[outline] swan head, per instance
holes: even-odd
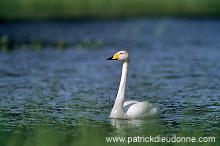
[[[105,60],[117,60],[121,62],[129,62],[130,59],[128,53],[126,51],[122,50],[123,51],[120,51],[116,53],[111,57],[110,57]]]

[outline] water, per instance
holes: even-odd
[[[219,141],[220,122],[220,106],[219,102],[220,96],[219,90],[220,86],[220,21],[209,19],[131,19],[133,20],[113,21],[65,22],[23,22],[5,23],[0,25],[0,36],[7,34],[15,42],[28,42],[30,38],[37,36],[41,38],[45,47],[41,51],[23,50],[18,49],[0,54],[0,127],[1,135],[0,142],[4,145],[51,145],[53,141],[55,145],[87,144],[106,145],[105,136],[143,136],[156,135],[199,136],[214,136]],[[129,69],[126,99],[151,101],[162,109],[162,115],[159,119],[139,120],[112,120],[108,117],[117,92],[121,71],[121,62],[104,60],[122,49],[127,50],[131,57],[131,64]],[[85,39],[98,40],[103,43],[100,49],[91,49],[87,46],[83,49],[77,49],[75,44],[82,43]],[[68,47],[63,50],[56,49],[52,44],[61,38],[67,41]]]

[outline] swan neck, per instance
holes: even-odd
[[[118,92],[115,103],[115,106],[120,107],[122,109],[124,103],[125,93],[126,84],[127,76],[129,62],[123,62],[122,67],[122,72],[121,79],[119,87]]]

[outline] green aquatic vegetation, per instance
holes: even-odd
[[[100,49],[101,48],[103,44],[102,40],[97,40],[85,39],[82,43],[78,44],[74,47],[76,50],[91,49],[91,50],[94,49]]]
[[[9,49],[10,41],[10,40],[8,36],[6,35],[5,35],[1,37],[0,40],[0,47],[2,52],[7,52],[10,48]]]
[[[26,50],[41,51],[44,46],[43,42],[42,41],[41,37],[37,36],[38,37],[32,37],[31,40],[25,43],[26,42],[20,42],[19,44],[15,44],[13,45],[12,49],[17,48],[24,51]]]
[[[58,39],[56,46],[57,48],[62,50],[63,49],[66,47],[66,43],[65,39],[60,39],[59,41]]]
[[[108,107],[109,109],[112,108],[111,103],[111,99],[109,95],[108,100]]]
[[[25,44],[21,44],[20,47],[21,50],[28,50],[29,49],[29,45],[24,43]]]
[[[60,39],[56,41],[51,43],[47,43],[39,36],[32,36],[31,39],[25,42],[16,42],[11,41],[8,35],[3,35],[0,39],[0,51],[2,52],[6,52],[15,49],[19,49],[24,51],[31,50],[36,51],[40,51],[48,45],[54,48],[56,48],[62,50],[69,46],[65,39]],[[103,46],[103,44],[102,40],[98,39],[85,39],[80,43],[76,44],[73,48],[77,50],[90,49],[88,50],[99,49]]]
[[[35,37],[31,40],[30,44],[30,48],[34,50],[35,51],[41,51],[42,47],[42,41],[40,37]]]

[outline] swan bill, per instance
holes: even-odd
[[[118,59],[120,55],[120,53],[117,53],[115,54],[111,57],[110,57],[105,60],[118,60]]]

